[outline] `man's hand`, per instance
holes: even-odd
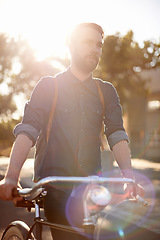
[[[16,192],[15,189],[17,189],[18,185],[17,187],[18,184],[12,180],[4,178],[4,179],[0,181],[0,199],[2,200],[9,201],[13,201],[14,203],[18,201],[22,200],[22,198],[18,196],[17,190]],[[16,194],[15,193],[13,197],[13,189]]]
[[[6,174],[5,173],[5,178],[1,181],[0,182],[0,199],[8,201],[11,201],[16,202],[22,200],[22,198],[18,196],[17,187],[19,187],[18,181],[19,179],[21,169],[24,163],[27,158],[29,152],[33,144],[29,137],[25,135],[21,134],[20,133],[17,137],[13,146],[10,159]],[[15,193],[13,197],[13,189],[15,189]]]
[[[133,193],[134,195],[134,190],[132,185],[130,184],[125,184],[124,187],[125,194],[126,194],[128,198],[129,196],[129,198],[134,196]],[[139,184],[135,184],[135,194],[140,196],[141,197],[145,196],[144,195],[144,191],[143,187]]]

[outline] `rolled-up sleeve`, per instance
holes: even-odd
[[[123,140],[129,141],[128,137],[126,133],[123,125],[122,110],[118,94],[117,94],[116,90],[113,86],[112,84],[108,83],[107,84],[105,95],[106,95],[105,100],[105,124],[106,126],[105,133],[107,137],[108,143],[111,149],[112,149],[115,144]]]
[[[111,151],[113,147],[116,143],[117,143],[123,140],[127,140],[125,141],[129,142],[128,136],[126,132],[121,130],[119,130],[111,134],[108,138],[108,143],[110,147]]]
[[[30,125],[28,124],[22,123],[20,123],[14,128],[13,132],[16,138],[19,134],[23,134],[27,136],[32,140],[33,144],[33,146],[34,146],[39,135],[39,131]]]
[[[35,87],[32,93],[30,100],[26,103],[23,117],[22,122],[17,125],[13,131],[13,132],[16,137],[20,134],[22,134],[26,135],[32,140],[33,144],[34,145],[38,137],[40,132],[43,128],[45,122],[50,110],[51,106],[51,101],[53,90],[53,78],[51,77],[46,77],[41,79]]]

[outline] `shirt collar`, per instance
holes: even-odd
[[[90,77],[83,81],[80,80],[71,72],[70,67],[69,67],[66,72],[68,77],[69,81],[74,84],[81,83],[88,84],[92,79],[93,81],[92,73]]]
[[[65,72],[66,79],[69,83],[74,85],[77,86],[75,85],[83,86],[87,89],[92,92],[96,95],[98,95],[97,86],[93,77],[92,76],[92,75],[87,79],[83,81],[79,80],[72,72],[71,73],[70,66]]]

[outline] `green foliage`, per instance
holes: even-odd
[[[96,71],[96,75],[107,81],[112,82],[116,88],[119,94],[122,104],[127,104],[128,100],[134,96],[138,94],[139,95],[145,95],[147,91],[145,87],[146,82],[141,77],[140,72],[147,69],[148,70],[155,67],[160,66],[160,44],[152,43],[154,42],[148,41],[144,42],[144,46],[141,48],[138,43],[134,41],[133,36],[133,31],[129,31],[124,37],[121,37],[119,33],[115,35],[105,37],[101,60],[99,64],[98,70]]]
[[[11,114],[16,110],[16,107],[13,98],[16,94],[23,93],[28,99],[32,90],[36,83],[42,76],[47,75],[54,75],[59,71],[53,67],[49,61],[43,61],[39,62],[35,57],[35,53],[31,48],[26,40],[17,39],[19,40],[8,38],[5,34],[0,34],[0,101],[0,118],[7,116],[10,118]],[[3,89],[5,85],[5,90]]]
[[[14,101],[14,96],[18,96],[20,92],[24,94],[25,98],[29,98],[32,90],[36,83],[42,76],[47,75],[55,75],[59,70],[53,67],[49,61],[37,61],[34,51],[31,48],[26,40],[18,39],[17,40],[10,38],[4,34],[0,34],[0,139],[1,147],[5,145],[7,141],[9,145],[13,142],[14,137],[12,133],[13,127],[15,120],[11,120],[12,118],[12,114],[17,110],[16,105]]]
[[[7,115],[5,114],[9,115],[9,112],[10,114],[16,110],[16,108],[15,104],[12,103],[12,94],[8,94],[10,95],[0,95],[0,111],[1,115]]]
[[[13,129],[18,122],[18,120],[11,119],[13,120],[6,122],[4,121],[0,122],[0,150],[1,150],[9,146],[11,146],[15,139],[15,138],[13,134]]]
[[[6,87],[9,81],[9,73],[11,69],[12,65],[12,60],[14,57],[16,53],[16,49],[15,44],[13,39],[9,39],[6,35],[0,34],[0,90],[1,88],[0,95],[0,114],[6,114],[6,113],[15,111],[15,106],[12,101],[12,94],[11,92],[6,94],[3,89],[2,86],[4,83]]]
[[[61,59],[53,57],[44,61],[37,61],[34,51],[29,45],[27,41],[20,39],[16,39],[10,38],[4,34],[0,34],[0,141],[4,143],[7,141],[12,142],[14,138],[12,134],[13,125],[15,124],[15,120],[6,122],[7,116],[10,120],[16,108],[13,98],[20,93],[23,93],[27,99],[28,99],[35,84],[44,75],[54,75],[60,70],[53,67],[52,62],[55,61],[59,62],[65,67],[69,65],[69,59]],[[122,104],[126,105],[133,96],[146,94],[145,82],[141,77],[139,73],[143,70],[154,68],[160,65],[160,45],[150,41],[145,41],[143,47],[141,47],[133,40],[133,31],[129,31],[126,35],[122,37],[118,34],[105,37],[103,51],[99,67],[95,73],[96,77],[100,77],[104,80],[112,82],[118,91]]]

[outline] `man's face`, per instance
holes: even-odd
[[[100,33],[96,30],[90,27],[85,27],[79,31],[76,42],[75,41],[74,46],[71,46],[71,49],[72,63],[76,65],[77,68],[83,72],[88,73],[94,71],[98,64],[102,51],[102,37]]]

